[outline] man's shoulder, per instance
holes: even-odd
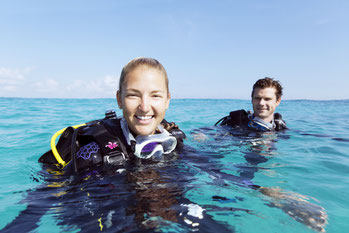
[[[248,120],[249,122],[248,116],[248,112],[247,112],[243,109],[239,109],[241,110],[235,110],[230,112],[229,115],[224,117],[219,121],[215,124],[223,125],[236,126],[247,126]]]
[[[238,110],[235,110],[230,112],[229,115],[232,118],[241,118],[248,117],[248,113],[249,114],[246,110],[242,109]]]

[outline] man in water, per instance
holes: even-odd
[[[211,177],[222,177],[226,181],[233,181],[236,185],[253,189],[271,198],[268,206],[280,208],[291,217],[298,221],[319,232],[324,232],[327,221],[327,215],[324,208],[308,201],[307,198],[299,194],[277,188],[260,186],[255,184],[253,180],[254,176],[262,167],[260,164],[267,162],[275,153],[276,149],[274,145],[279,135],[272,132],[287,129],[286,124],[279,113],[274,113],[280,103],[283,89],[280,82],[266,76],[265,78],[257,80],[253,87],[251,95],[252,100],[253,112],[242,110],[233,111],[227,116],[219,120],[215,125],[230,126],[228,135],[222,127],[223,132],[217,133],[221,129],[211,130],[208,131],[204,129],[199,130],[194,133],[194,139],[198,141],[206,141],[205,146],[210,138],[214,138],[214,144],[218,143],[218,138],[233,136],[233,140],[228,143],[237,142],[238,148],[247,148],[246,150],[242,149],[241,152],[246,160],[246,163],[236,165],[238,176],[223,172],[219,169],[210,167]],[[219,163],[212,163],[218,166]],[[267,170],[267,168],[262,169]]]
[[[280,104],[283,89],[279,81],[266,77],[267,78],[259,79],[253,86],[252,95],[251,93],[252,100],[253,112],[247,112],[244,110],[239,110],[230,112],[229,116],[227,116],[218,121],[216,124],[233,126],[231,127],[235,128],[248,128],[260,131],[271,131],[275,130],[277,131],[281,130],[286,129],[286,124],[279,113],[275,113],[276,107]]]

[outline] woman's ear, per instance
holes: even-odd
[[[171,97],[171,94],[169,93],[168,92],[167,97],[166,109],[168,109]]]
[[[122,107],[121,94],[119,90],[116,92],[116,97],[119,109],[122,109]]]

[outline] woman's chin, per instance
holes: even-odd
[[[151,127],[153,128],[139,128],[137,127],[134,132],[138,137],[138,135],[145,136],[146,136],[154,134],[155,130],[155,128]]]

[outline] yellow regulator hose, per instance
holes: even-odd
[[[58,131],[52,136],[51,141],[51,148],[52,152],[56,159],[59,164],[63,167],[65,167],[67,164],[61,157],[57,150],[55,143],[57,137],[63,133],[66,128],[64,128]],[[84,126],[87,124],[82,124],[73,126],[72,127],[76,129],[77,128],[82,127],[80,126]]]

